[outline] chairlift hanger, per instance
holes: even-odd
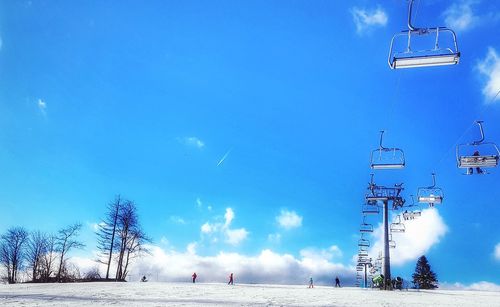
[[[482,124],[484,122],[480,120],[476,121],[479,127],[481,137],[480,139],[467,144],[461,144],[457,145],[456,150],[457,164],[458,168],[465,168],[468,170],[467,174],[471,174],[470,170],[478,169],[488,167],[497,167],[500,157],[500,151],[497,145],[492,142],[484,142],[485,136]],[[464,155],[463,151],[472,152]]]
[[[394,35],[391,42],[388,59],[388,63],[391,69],[408,68],[432,66],[454,65],[459,63],[460,55],[455,32],[447,27],[441,27],[419,28],[412,25],[412,12],[414,0],[409,0],[408,11],[408,29]],[[417,50],[415,51],[411,49],[411,40],[412,36],[418,36],[432,34],[436,35],[434,48],[427,50]],[[393,47],[395,39],[401,36],[407,36],[407,47],[405,52],[393,52]],[[440,33],[450,33],[453,40],[453,47],[440,48],[439,44],[439,37]]]
[[[442,189],[438,187],[436,187],[435,178],[435,173],[432,173],[433,183],[431,186],[427,187],[422,187],[418,188],[418,202],[421,203],[426,203],[432,206],[435,204],[441,204],[443,200],[444,197]]]
[[[382,145],[383,141],[383,135],[385,131],[381,130],[380,133],[380,137],[379,148],[372,151],[371,156],[371,168],[376,170],[389,169],[401,169],[405,167],[404,153],[401,149],[397,148],[387,148]]]

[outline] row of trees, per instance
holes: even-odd
[[[78,268],[71,268],[67,262],[67,255],[71,250],[84,248],[84,244],[76,239],[83,225],[76,223],[60,230],[55,234],[48,234],[38,231],[29,232],[24,227],[12,227],[4,234],[0,236],[0,264],[4,269],[5,273],[4,280],[11,284],[19,281],[19,272],[25,271],[32,282],[58,282],[75,280],[80,278]],[[124,281],[129,273],[129,264],[136,258],[149,251],[145,248],[145,244],[151,242],[150,238],[146,236],[139,222],[136,205],[133,201],[123,199],[118,195],[114,201],[108,204],[106,214],[97,230],[99,255],[95,261],[106,266],[105,280],[112,280]],[[97,267],[86,273],[85,279],[94,280],[101,280],[101,275]],[[110,270],[116,267],[116,272],[113,279]]]
[[[18,275],[21,270],[27,269],[28,274],[33,282],[62,281],[68,277],[68,269],[66,261],[66,257],[69,251],[76,248],[82,248],[85,246],[76,239],[81,228],[81,224],[77,223],[59,230],[56,234],[48,234],[37,231],[30,232],[22,227],[13,227],[7,230],[0,238],[0,264],[4,269],[7,275],[3,277],[8,283],[16,283],[19,279]]]
[[[129,271],[129,265],[133,259],[145,253],[150,253],[144,245],[152,241],[144,232],[139,222],[136,205],[133,201],[123,199],[118,195],[114,201],[108,204],[106,214],[103,220],[100,224],[97,232],[99,256],[96,261],[106,266],[106,272],[105,279],[110,280],[110,269],[116,265],[116,271],[114,280],[121,281],[125,280]]]

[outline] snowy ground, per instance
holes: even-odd
[[[484,306],[500,306],[500,292],[460,291],[437,290],[433,291],[397,291],[391,292],[354,288],[315,287],[314,289],[308,289],[304,286],[278,285],[250,285],[238,284],[234,286],[224,284],[156,283],[152,282],[142,283],[135,282],[131,283],[87,283],[65,284],[32,284],[0,285],[0,306],[91,306],[104,305],[133,306],[225,306],[342,306]]]

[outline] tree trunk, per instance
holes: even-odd
[[[114,240],[115,236],[117,223],[119,208],[119,199],[117,204],[115,213],[114,217],[113,230],[111,238],[109,255],[107,269],[106,276],[106,280],[110,279],[109,278],[109,274],[111,262],[113,251]]]

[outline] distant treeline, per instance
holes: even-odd
[[[68,262],[67,255],[71,250],[85,248],[84,244],[77,239],[82,226],[79,222],[61,229],[55,234],[48,234],[37,230],[31,232],[22,227],[12,227],[0,236],[0,265],[5,269],[1,277],[4,282],[13,283],[19,282],[20,271],[26,273],[29,282],[45,283],[50,282],[62,282],[108,280],[124,281],[127,276],[130,262],[135,258],[148,251],[144,248],[144,244],[151,241],[144,233],[139,223],[136,206],[133,201],[123,200],[118,195],[114,201],[107,205],[107,211],[97,230],[99,256],[95,261],[106,265],[106,275],[102,278],[97,265],[82,276],[78,268]],[[116,273],[114,278],[110,278],[110,269],[112,265],[116,265]]]

